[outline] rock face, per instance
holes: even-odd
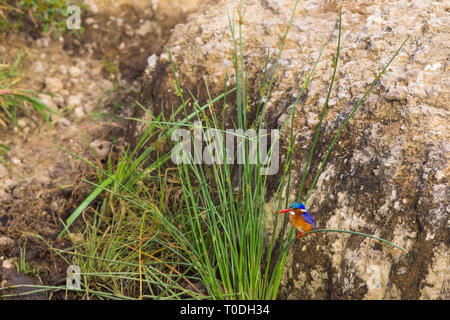
[[[408,34],[411,38],[344,131],[331,155],[306,207],[315,217],[317,227],[354,230],[382,237],[406,249],[406,253],[362,237],[331,233],[311,237],[297,243],[290,253],[279,298],[299,299],[450,299],[449,240],[449,176],[450,132],[448,60],[450,37],[448,6],[442,1],[398,1],[388,4],[378,0],[363,1],[348,1],[343,9],[341,52],[335,84],[306,187],[308,187],[335,132],[368,87],[375,73],[383,67]],[[287,40],[268,105],[267,116],[269,127],[277,127],[294,101],[323,44],[328,43],[324,54],[308,87],[306,96],[297,107],[294,127],[296,152],[292,190],[297,190],[330,81],[332,70],[330,58],[336,51],[338,6],[336,1],[300,1]],[[213,96],[223,92],[227,71],[233,86],[232,44],[226,9],[232,14],[238,2],[222,0],[190,16],[185,24],[177,26],[166,46],[171,48],[181,85],[205,100],[204,77]],[[295,1],[245,0],[244,5],[243,31],[244,56],[251,94],[257,92],[261,82],[266,54],[270,51],[269,74],[273,65]],[[141,101],[159,111],[158,105],[169,111],[171,102],[180,101],[174,94],[172,74],[167,54],[162,53],[148,69]]]

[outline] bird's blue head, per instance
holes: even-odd
[[[305,205],[303,203],[297,202],[293,202],[295,203],[291,203],[289,206],[289,208],[294,209],[299,209],[306,210]]]

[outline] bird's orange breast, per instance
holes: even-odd
[[[301,214],[297,213],[294,215],[290,215],[290,220],[293,226],[298,230],[302,232],[306,232],[311,231],[313,230],[313,226],[305,221],[302,216]]]

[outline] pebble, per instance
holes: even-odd
[[[74,240],[72,241],[77,243],[83,241],[83,237],[81,233],[70,233],[71,239]]]
[[[69,73],[71,77],[79,77],[81,73],[81,70],[77,67],[75,66],[71,66],[69,69]]]
[[[10,246],[14,245],[14,240],[8,237],[4,236],[0,236],[0,247]]]
[[[74,109],[74,114],[76,118],[80,119],[84,117],[85,115],[85,113],[82,107],[78,107]]]
[[[6,188],[11,188],[15,187],[18,183],[14,180],[10,179],[8,179],[4,181],[3,184]]]
[[[37,40],[36,41],[37,46],[42,47],[40,48],[45,48],[49,46],[49,39],[44,37],[42,38],[41,38]]]
[[[55,93],[56,93],[62,90],[63,88],[63,83],[58,78],[48,77],[45,79],[45,83],[46,87],[50,92]]]
[[[67,118],[61,118],[56,121],[56,125],[59,127],[67,127],[71,125],[71,121]]]
[[[90,25],[95,23],[95,20],[91,17],[90,17],[86,19],[85,22],[87,25]]]
[[[402,267],[398,269],[397,274],[400,275],[405,274],[407,271],[405,267]]]
[[[67,75],[68,71],[66,66],[65,65],[61,65],[58,67],[60,74]]]
[[[152,69],[154,69],[156,66],[158,60],[158,56],[157,58],[156,54],[152,54],[154,55],[149,56],[147,60],[148,66]]]
[[[139,36],[144,36],[148,34],[151,31],[152,27],[152,23],[148,20],[147,20],[136,30],[136,34],[141,35]]]
[[[46,105],[53,109],[56,109],[57,107],[57,106],[53,98],[50,96],[49,95],[40,93],[39,95],[38,93],[38,98]]]
[[[391,101],[395,100],[400,101],[405,101],[408,93],[406,86],[397,86],[395,87],[391,87],[385,97],[387,100]]]
[[[94,140],[94,141],[90,143],[89,147],[92,148],[95,153],[96,157],[100,158],[98,159],[103,159],[107,157],[109,154],[112,143],[110,141],[100,140]]]
[[[3,261],[2,266],[3,268],[7,269],[11,269],[15,268],[15,259],[13,258],[9,258],[11,259],[7,259]]]
[[[22,162],[21,160],[15,157],[11,158],[11,160],[12,164],[16,165],[20,165]]]
[[[440,170],[436,172],[435,175],[437,181],[440,182],[444,179],[445,179],[445,172],[442,170]]]
[[[82,95],[80,94],[72,96],[71,95],[68,99],[67,104],[70,106],[74,106],[76,107],[81,106],[82,102]]]

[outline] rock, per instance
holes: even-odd
[[[157,55],[153,54],[154,55],[149,56],[147,60],[148,66],[152,71],[155,67],[157,63],[158,59]]]
[[[68,69],[66,65],[60,65],[58,66],[59,74],[62,75],[67,75],[68,73]]]
[[[0,164],[0,179],[4,178],[4,177],[8,176],[8,168],[4,165],[1,163]]]
[[[71,238],[73,242],[77,243],[83,241],[83,235],[79,233],[70,233],[70,238]]]
[[[14,241],[14,240],[8,237],[4,236],[0,236],[0,248],[3,247],[9,246],[13,246],[15,242]]]
[[[406,100],[407,94],[408,94],[407,89],[406,87],[402,86],[398,87],[396,87],[390,88],[388,92],[385,97],[387,100],[394,101],[392,100],[402,101]]]
[[[85,21],[86,25],[91,25],[95,23],[96,22],[95,19],[91,18],[93,17],[88,17]]]
[[[3,261],[2,266],[3,268],[8,269],[14,269],[16,267],[15,262],[16,259],[12,258],[8,259],[7,259]]]
[[[16,157],[12,157],[11,159],[11,163],[14,165],[18,165],[22,164],[22,160]]]
[[[71,66],[69,69],[69,73],[71,77],[78,78],[80,76],[81,72],[81,71],[78,67],[74,66]]]
[[[16,180],[8,179],[6,179],[3,183],[3,185],[7,188],[14,188],[18,184]]]
[[[52,93],[57,93],[61,91],[64,87],[63,84],[60,79],[52,77],[46,77],[45,80],[46,89]]]
[[[43,48],[47,48],[49,45],[50,40],[47,38],[44,37],[36,40],[36,45],[39,47]]]
[[[153,25],[151,21],[147,20],[142,24],[141,24],[139,28],[136,30],[136,34],[141,35],[139,36],[144,36],[148,34],[148,33],[152,31],[153,27]]]
[[[76,107],[74,110],[74,114],[76,118],[80,119],[84,117],[85,115],[85,113],[82,107]]]
[[[40,93],[39,95],[38,93],[38,97],[44,104],[53,109],[56,109],[57,107],[55,100],[50,96],[49,95]]]
[[[450,120],[448,80],[445,68],[447,64],[449,31],[446,21],[446,6],[439,2],[424,1],[411,3],[405,0],[389,2],[363,0],[343,6],[341,52],[335,84],[330,97],[330,106],[324,119],[317,154],[310,169],[315,172],[329,143],[340,125],[366,90],[375,73],[384,65],[409,34],[410,39],[377,85],[346,128],[335,146],[307,204],[308,209],[315,217],[317,227],[347,229],[377,235],[405,248],[406,253],[365,238],[334,233],[322,233],[315,239],[305,239],[295,244],[289,255],[280,291],[280,298],[308,299],[450,299],[448,260],[449,245],[448,214],[448,160],[450,153]],[[267,122],[272,129],[279,125],[278,120],[292,104],[324,43],[328,45],[307,88],[307,93],[297,107],[294,122],[295,152],[291,190],[298,190],[304,166],[326,95],[332,71],[330,58],[336,51],[338,7],[334,1],[314,1],[300,0],[276,74],[266,114]],[[228,85],[233,86],[235,78],[232,62],[233,47],[226,8],[232,11],[236,2],[221,0],[191,15],[185,25],[177,25],[154,67],[148,68],[139,102],[152,108],[156,116],[162,111],[170,115],[173,105],[180,105],[180,98],[175,94],[173,74],[166,50],[171,47],[177,74],[185,92],[193,92],[201,104],[208,101],[203,76],[213,97],[222,93],[228,75]],[[248,75],[249,97],[258,97],[266,55],[270,51],[268,74],[272,74],[282,35],[291,15],[292,6],[277,0],[249,0],[244,2],[243,32],[244,58]],[[230,129],[236,113],[232,96],[227,102],[230,109],[226,124]],[[171,1],[154,1],[154,7],[173,6]],[[281,141],[287,141],[288,131],[283,131]],[[294,192],[287,197],[296,198]]]
[[[112,143],[109,141],[99,140],[95,140],[89,144],[89,146],[94,152],[96,157],[100,159],[102,159],[106,158],[109,154]]]
[[[82,105],[82,103],[83,95],[81,94],[76,94],[78,95],[70,96],[67,101],[68,106],[73,106],[77,107]]]

